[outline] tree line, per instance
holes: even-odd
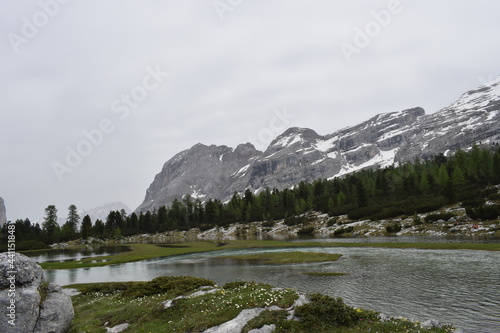
[[[485,216],[494,216],[497,212],[496,208],[487,207],[481,198],[496,191],[485,193],[485,188],[495,184],[500,184],[500,147],[497,145],[484,150],[476,146],[468,151],[459,150],[451,157],[440,154],[424,161],[417,160],[412,163],[378,169],[366,169],[338,178],[317,180],[311,183],[301,182],[292,189],[281,190],[268,188],[256,194],[248,189],[241,194],[235,192],[229,201],[224,203],[217,199],[213,199],[203,202],[186,194],[181,200],[175,200],[168,206],[162,206],[154,210],[127,215],[125,211],[111,211],[105,221],[98,220],[94,221],[87,215],[80,221],[75,204],[69,207],[66,223],[61,227],[57,224],[57,208],[52,204],[45,209],[45,217],[42,226],[30,223],[29,219],[16,221],[16,228],[19,240],[27,241],[34,240],[50,243],[88,237],[113,238],[144,233],[150,233],[197,228],[204,230],[217,226],[223,226],[237,222],[270,221],[280,219],[291,225],[302,221],[295,217],[313,210],[335,216],[347,214],[350,219],[368,218],[375,220],[432,211],[451,203],[463,201],[467,208],[467,213],[474,218],[481,218]]]

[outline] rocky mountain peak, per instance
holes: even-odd
[[[296,143],[311,142],[315,140],[320,137],[314,130],[306,128],[292,127],[289,128],[275,139],[271,143],[268,149],[273,147],[278,148],[289,147]]]
[[[424,110],[419,107],[377,115],[357,125],[345,128],[323,136],[308,128],[291,127],[274,139],[264,152],[257,151],[250,143],[240,145],[235,149],[224,146],[206,146],[199,144],[176,155],[166,163],[147,191],[146,198],[137,211],[157,208],[162,205],[169,205],[175,198],[180,199],[187,193],[203,201],[209,198],[215,198],[226,201],[236,192],[243,193],[247,188],[256,193],[267,187],[280,189],[289,188],[303,181],[309,182],[321,178],[333,178],[366,168],[382,167],[428,157],[441,153],[449,154],[459,148],[466,148],[476,143],[494,143],[500,140],[500,79],[467,92],[449,106],[435,113],[426,115]]]

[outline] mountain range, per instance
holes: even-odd
[[[240,144],[235,148],[221,146],[198,144],[177,154],[166,162],[147,190],[144,202],[137,208],[136,212],[152,210],[164,205],[169,206],[174,199],[181,199],[188,194],[194,199],[205,201],[211,198],[227,201],[236,192],[241,193],[248,189],[256,193],[267,187],[281,189],[294,187],[301,181],[309,182],[321,178],[334,178],[366,168],[383,167],[430,157],[441,153],[448,155],[460,148],[467,148],[477,143],[492,144],[500,141],[500,78],[465,93],[456,101],[435,113],[428,114],[420,107],[377,115],[357,125],[339,130],[329,135],[320,135],[311,129],[294,127],[288,129],[272,141],[265,151],[259,151],[250,143]]]
[[[123,209],[129,215],[132,211],[128,206],[121,202],[111,202],[95,208],[83,211],[77,212],[82,220],[87,214],[94,222],[98,219],[105,222],[108,216],[111,211],[120,211]]]

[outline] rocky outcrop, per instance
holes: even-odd
[[[260,155],[260,151],[256,150],[252,144],[242,144],[235,149],[225,146],[209,146],[198,144],[189,149],[176,155],[164,165],[162,171],[158,174],[146,193],[145,201],[136,209],[137,212],[150,210],[165,205],[169,205],[176,199],[182,199],[184,195],[189,194],[193,199],[222,198],[226,196],[236,176],[245,172],[245,166],[253,159]]]
[[[7,222],[6,212],[5,203],[4,205],[4,201],[0,196],[0,227]]]
[[[44,285],[43,269],[29,258],[21,254],[0,253],[0,315],[8,320],[0,320],[0,332],[6,333],[23,332],[46,333],[63,333],[67,331],[74,316],[73,306],[70,297],[63,293],[61,288],[54,284]]]
[[[500,78],[488,85],[469,91],[449,106],[435,113],[427,115],[421,107],[378,115],[358,125],[340,130],[332,134],[322,136],[308,128],[290,128],[274,140],[264,152],[259,152],[250,144],[241,145],[234,149],[224,146],[207,146],[200,144],[178,154],[166,163],[147,191],[145,200],[135,211],[153,210],[163,205],[170,205],[174,199],[180,199],[187,194],[202,201],[213,197],[227,202],[235,192],[243,193],[247,188],[256,193],[268,187],[280,189],[290,188],[302,181],[308,182],[321,178],[335,178],[365,168],[383,167],[429,157],[440,153],[449,154],[460,148],[467,148],[476,143],[497,143],[500,139]]]

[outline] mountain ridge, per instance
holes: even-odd
[[[302,181],[308,182],[321,178],[334,178],[369,167],[384,167],[397,163],[411,162],[418,158],[427,158],[441,153],[448,154],[459,148],[467,148],[476,143],[494,143],[500,139],[500,76],[497,80],[462,94],[459,99],[435,113],[425,115],[425,110],[419,107],[376,115],[361,123],[341,129],[326,135],[321,135],[309,128],[291,127],[275,138],[264,151],[258,151],[250,142],[233,147],[197,144],[177,154],[166,162],[148,189],[143,203],[137,208],[136,212],[152,210],[164,205],[169,206],[174,199],[181,199],[188,194],[202,202],[210,198],[226,201],[236,192],[241,193],[247,188],[256,193],[267,187],[281,189],[290,188]]]

